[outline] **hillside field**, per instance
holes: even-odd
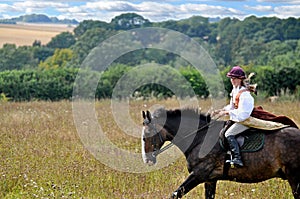
[[[62,32],[68,31],[71,32],[73,31],[74,27],[72,26],[57,24],[39,24],[23,23],[21,24],[0,24],[0,47],[2,48],[3,44],[8,43],[12,44],[16,44],[18,46],[28,45],[31,46],[35,40],[39,40],[43,44],[47,44],[51,39],[53,37]]]
[[[121,199],[166,199],[181,184],[188,174],[184,157],[179,158],[176,162],[162,169],[146,173],[128,173],[114,170],[98,161],[83,145],[76,130],[72,113],[72,103],[68,101],[52,102],[0,102],[0,154],[1,158],[0,167],[0,198],[10,199],[17,198],[27,199],[32,198],[52,198]],[[282,198],[289,199],[293,198],[288,183],[280,179],[272,179],[261,183],[251,184],[244,184],[223,181],[218,182],[216,198],[244,199],[261,199]],[[95,106],[99,123],[111,141],[120,147],[141,154],[141,147],[140,138],[127,135],[122,131],[114,121],[109,100],[96,102]],[[167,108],[178,108],[178,102],[173,99],[162,101],[146,101],[130,102],[130,114],[134,122],[142,127],[141,111],[158,104],[163,105]],[[278,102],[272,103],[264,102],[259,104],[276,114],[283,114],[289,116],[299,125],[300,121],[300,112],[296,107],[300,107],[300,102]],[[186,199],[203,198],[203,185],[199,185],[184,197]],[[210,102],[206,101],[199,101],[200,105],[205,112]]]

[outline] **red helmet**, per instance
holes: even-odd
[[[227,73],[227,77],[233,77],[241,79],[245,79],[246,77],[244,70],[239,66],[235,66]]]

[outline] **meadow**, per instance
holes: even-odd
[[[120,199],[161,199],[168,198],[172,192],[181,184],[188,174],[184,157],[179,158],[176,162],[159,170],[145,173],[132,173],[117,171],[101,163],[85,148],[80,139],[75,127],[72,112],[72,103],[68,101],[52,102],[35,101],[31,102],[0,102],[0,154],[1,158],[0,169],[0,198],[10,199],[19,198],[90,198],[105,199],[109,198]],[[288,183],[280,179],[272,179],[261,183],[251,184],[245,184],[223,181],[218,182],[216,198],[242,199],[293,198]],[[140,153],[141,152],[140,139],[124,134],[115,123],[112,114],[109,100],[96,102],[95,106],[101,127],[109,134],[109,139],[120,147]],[[259,103],[266,109],[278,114],[283,114],[289,116],[299,125],[300,123],[299,102],[279,102],[274,103],[264,102]],[[142,127],[141,111],[158,104],[162,104],[168,108],[178,108],[178,102],[173,99],[162,101],[142,101],[130,102],[130,114],[133,120]],[[191,199],[204,197],[203,185],[199,185],[183,198]],[[200,101],[201,106],[205,109],[211,103],[207,101]]]
[[[61,33],[61,32],[65,32],[67,31],[72,32],[74,28],[70,26],[66,25],[56,24],[33,24],[26,23],[22,24],[0,24],[0,47],[7,43],[12,44],[16,44],[16,46],[22,46],[24,45],[31,46],[35,40],[39,40],[44,45],[48,43],[51,39],[53,37]]]

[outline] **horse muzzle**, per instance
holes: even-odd
[[[156,157],[154,153],[147,153],[144,157],[143,155],[143,159],[144,163],[148,165],[148,166],[152,166],[156,164]]]

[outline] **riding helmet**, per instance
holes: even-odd
[[[227,77],[233,77],[241,79],[246,79],[246,76],[244,70],[239,66],[235,66],[227,73]]]

